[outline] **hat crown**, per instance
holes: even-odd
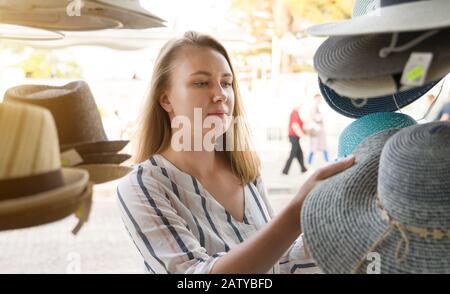
[[[450,123],[437,122],[423,125],[413,126],[401,131],[389,140],[383,149],[380,161],[378,184],[378,191],[381,204],[394,219],[407,226],[447,229],[450,228],[450,216],[448,212],[450,208]]]
[[[52,116],[50,112],[44,108],[27,105],[19,103],[0,103],[0,180],[4,180],[29,176],[42,174],[58,170],[60,166],[59,148],[56,127]]]
[[[67,145],[79,143],[105,141],[107,140],[100,115],[95,101],[87,83],[83,81],[75,81],[60,87],[56,86],[38,85],[22,85],[8,89],[5,94],[5,101],[17,101],[44,107],[50,110],[54,118],[58,132],[59,140],[61,145]]]
[[[376,134],[388,129],[401,129],[418,123],[415,120],[406,114],[391,112],[379,112],[366,115],[354,121],[344,129],[339,137],[338,157],[344,157],[350,155],[355,149],[362,142],[368,137]]]

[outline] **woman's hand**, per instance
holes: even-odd
[[[296,213],[295,214],[299,222],[299,214],[303,205],[304,201],[313,188],[323,180],[336,174],[352,166],[355,162],[355,158],[353,155],[338,162],[329,164],[319,169],[312,174],[301,187],[299,191],[291,203]]]

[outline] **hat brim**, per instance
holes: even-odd
[[[89,173],[89,180],[96,184],[100,184],[115,180],[125,176],[132,171],[132,168],[127,166],[123,166],[112,164],[83,164],[75,167],[85,170]]]
[[[354,99],[349,99],[351,98],[341,96],[334,91],[322,82],[319,77],[319,87],[324,99],[332,109],[345,116],[352,118],[358,118],[376,112],[389,112],[396,111],[412,103],[424,95],[434,87],[439,81],[432,82],[421,87],[415,88],[386,96],[376,97],[364,100],[366,98]]]
[[[104,153],[116,153],[123,149],[129,142],[129,140],[117,140],[113,141],[105,141],[89,142],[85,142],[70,144],[60,145],[61,152],[66,151],[73,148],[80,154],[85,155],[83,154]]]
[[[450,26],[450,19],[447,12],[450,11],[450,1],[446,0],[435,0],[433,1],[419,1],[407,3],[381,8],[360,16],[348,20],[336,22],[313,26],[307,29],[308,33],[315,36],[343,36],[356,35],[375,34],[397,32],[403,32],[420,31],[444,28]]]
[[[76,211],[86,196],[84,192],[88,184],[89,174],[84,170],[72,168],[61,168],[65,184],[62,187],[34,195],[1,201],[0,204],[0,230],[5,230],[23,228],[45,224],[64,218]]]
[[[118,20],[122,23],[124,29],[142,29],[158,27],[164,27],[165,20],[151,13],[139,5],[137,5],[133,2],[129,1],[99,0],[90,0],[86,3],[89,7],[92,3],[92,9],[88,9],[89,14],[97,15],[101,16],[106,15]]]
[[[93,153],[91,154],[82,154],[81,156],[83,160],[83,164],[103,164],[107,163],[112,164],[120,164],[132,157],[128,154],[108,153]]]
[[[351,273],[361,260],[365,261],[356,273],[366,273],[374,267],[368,267],[375,259],[366,259],[366,255],[374,244],[379,240],[388,227],[388,223],[383,218],[376,205],[377,182],[379,162],[382,148],[385,143],[395,133],[384,132],[369,138],[360,145],[354,153],[356,157],[356,162],[354,166],[324,181],[312,191],[306,200],[302,209],[301,222],[304,234],[304,241],[312,257],[320,269],[326,273]],[[402,239],[398,230],[394,230],[374,250],[373,254],[377,254],[381,273],[450,273],[450,256],[447,252],[450,247],[450,241],[446,238],[437,241],[421,238],[409,233],[409,250],[404,261],[397,262],[395,258],[397,247]],[[377,140],[377,137],[385,136],[384,142]]]

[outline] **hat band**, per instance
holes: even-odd
[[[372,252],[381,245],[381,244],[390,234],[393,230],[397,228],[400,233],[402,238],[397,246],[395,256],[396,262],[402,262],[406,257],[409,251],[409,247],[410,241],[406,233],[409,232],[414,234],[421,238],[425,239],[429,237],[435,240],[442,240],[446,235],[449,240],[450,238],[450,227],[443,230],[417,227],[410,226],[406,226],[397,221],[382,207],[377,193],[376,203],[376,207],[380,210],[383,220],[386,220],[389,224],[388,228],[384,232],[378,239],[369,249],[366,254],[362,257],[354,268],[353,267],[352,273],[356,273],[364,263],[369,253]],[[403,254],[400,256],[400,252],[403,247]]]
[[[385,7],[397,5],[405,3],[417,2],[424,1],[429,1],[427,0],[380,0],[380,7]]]
[[[32,176],[0,180],[0,200],[4,200],[16,198],[40,193],[55,189],[64,185],[64,182],[62,174],[61,169],[57,170]]]

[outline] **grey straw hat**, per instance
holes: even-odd
[[[383,50],[389,50],[392,34],[386,34],[344,37],[331,37],[324,41],[318,49],[314,57],[314,66],[323,80],[332,79],[365,79],[397,74],[401,75],[409,58],[413,52],[425,52],[433,54],[431,66],[436,66],[450,58],[450,29],[446,29],[435,33],[428,38],[419,43],[404,50],[389,52],[385,56],[381,57],[379,53]],[[401,46],[415,40],[421,36],[424,32],[412,32],[408,33],[403,33],[398,35],[397,45]],[[449,66],[444,74],[436,78],[442,78],[449,70]]]
[[[308,33],[317,36],[335,36],[354,35],[373,34],[397,32],[420,31],[438,29],[450,26],[450,19],[447,14],[450,10],[450,1],[446,0],[357,0],[354,12],[358,11],[366,14],[351,18],[353,19],[319,25],[308,28]],[[370,11],[369,14],[364,12]]]
[[[380,273],[450,273],[450,183],[450,122],[436,122],[404,128],[393,135],[391,130],[370,137],[356,149],[356,164],[347,170],[326,180],[314,190],[306,200],[303,209],[301,219],[307,245],[318,266],[326,273],[365,273],[372,268],[374,260],[378,260]],[[379,256],[373,260],[367,257]]]

